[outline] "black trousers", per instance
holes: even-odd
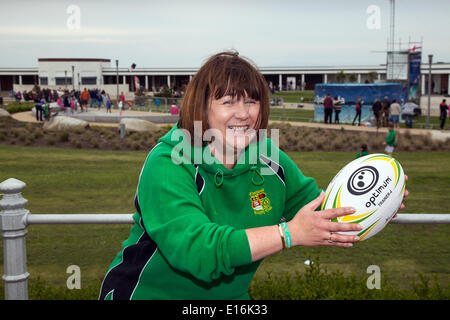
[[[353,120],[352,124],[354,124],[357,118],[358,118],[358,125],[360,125],[361,119],[361,110],[358,111],[357,109],[356,114]]]
[[[447,115],[446,112],[442,112],[440,118],[441,119],[440,128],[441,130],[444,129],[445,124]]]
[[[333,121],[337,124],[341,123],[338,121],[340,121],[339,118],[339,113],[342,111],[340,110],[335,110],[335,121]]]
[[[325,116],[324,118],[324,122],[326,123],[330,123],[331,125],[332,121],[332,115],[333,109],[329,108],[325,108],[324,111]]]
[[[41,105],[35,105],[36,113],[36,120],[39,121],[43,121],[43,109]]]

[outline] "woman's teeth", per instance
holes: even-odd
[[[228,126],[228,130],[229,129],[236,131],[246,131],[248,128],[248,126]]]

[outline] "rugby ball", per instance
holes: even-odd
[[[336,232],[347,235],[359,235],[360,241],[366,240],[381,231],[390,221],[398,210],[402,202],[406,185],[404,172],[402,167],[397,160],[385,154],[370,154],[354,160],[341,169],[328,186],[326,191],[326,195],[321,207],[322,210],[333,208],[346,207],[350,206],[355,208],[356,212],[352,214],[332,219],[332,221],[342,223],[357,223],[361,225],[362,231]]]

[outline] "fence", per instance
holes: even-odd
[[[27,184],[14,178],[11,178],[0,183],[0,193],[4,195],[0,202],[0,229],[2,233],[4,252],[4,274],[2,277],[5,283],[5,300],[28,300],[28,276],[26,258],[26,244],[25,237],[27,233],[27,226],[31,224],[133,224],[132,214],[44,214],[32,215],[25,207],[28,201],[22,197],[21,193]],[[398,214],[397,218],[393,219],[391,223],[400,224],[450,224],[450,214]]]

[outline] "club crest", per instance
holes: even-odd
[[[272,208],[270,203],[270,199],[269,199],[263,189],[257,191],[249,193],[252,206],[253,211],[254,209],[254,214],[265,214],[269,212]]]

